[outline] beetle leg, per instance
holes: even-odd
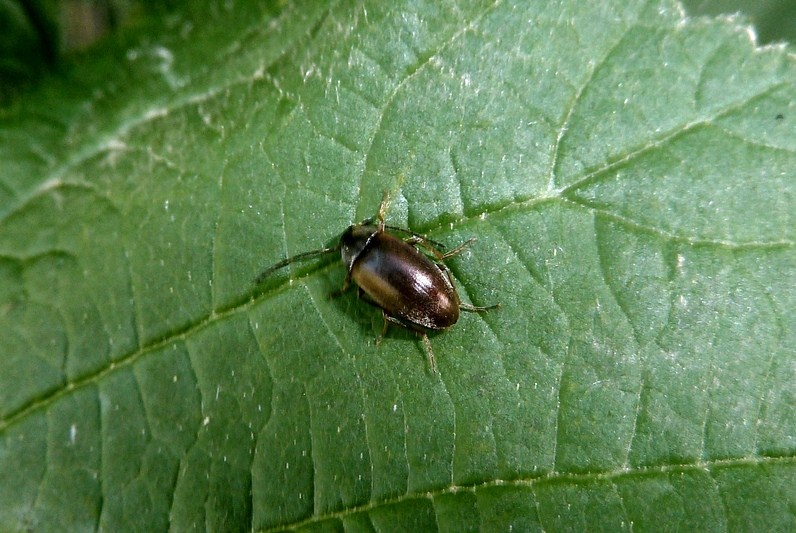
[[[428,362],[431,369],[432,373],[436,374],[438,373],[434,356],[430,340],[425,332],[421,332],[420,335],[421,335]]]
[[[418,235],[415,235],[405,241],[407,244],[414,245],[419,245],[429,252],[439,261],[443,260],[450,252],[447,253],[447,254],[440,251],[431,243],[433,242]]]
[[[439,269],[445,274],[451,286],[455,286],[451,271],[450,270],[445,264],[440,262],[436,264]]]
[[[459,309],[470,312],[482,312],[501,307],[499,303],[487,306],[474,306],[470,304],[459,302]],[[439,267],[441,271],[445,273],[451,285],[454,284],[453,280],[452,275],[449,268],[443,263],[439,263],[437,266]],[[467,244],[469,241],[463,244]]]
[[[434,374],[438,373],[431,343],[426,333],[422,331],[414,330],[421,337],[428,362],[431,369]],[[391,322],[405,328],[411,327],[394,317],[390,316],[387,312],[382,309],[383,323],[383,327],[380,335],[376,339],[376,345],[378,346],[383,338],[386,334],[388,327]],[[367,296],[364,300],[368,301]]]
[[[407,229],[395,226],[385,224],[385,228],[391,230],[409,235],[412,237],[404,242],[411,244],[416,244],[422,242],[430,243],[438,249],[443,250],[447,247],[444,244],[429,238],[425,235],[419,234]]]
[[[376,346],[379,346],[387,331],[389,323],[388,321],[390,317],[387,314],[383,309],[382,311],[383,321],[383,325],[382,330],[378,337],[377,337],[375,342]]]
[[[351,272],[349,269],[344,279],[343,286],[341,290],[341,292],[342,292],[346,291],[349,287],[351,282],[352,277]]]
[[[404,241],[413,245],[417,244],[421,246],[432,254],[433,254],[437,261],[443,261],[446,259],[461,253],[466,247],[473,243],[477,239],[473,238],[469,239],[455,248],[446,252],[442,252],[436,248],[433,244],[438,244],[433,241],[424,238],[418,235],[416,235],[411,238]]]
[[[368,304],[380,308],[384,312],[380,305],[375,301],[360,287],[358,287],[358,298]]]
[[[386,335],[390,321],[403,326],[403,324],[390,316],[386,312],[382,307],[377,303],[360,287],[358,287],[358,297],[363,301],[369,304],[380,308],[382,312],[383,322],[383,326],[380,334],[376,337],[375,342],[376,346],[379,346],[382,340]]]
[[[465,311],[472,312],[482,312],[498,308],[500,307],[500,303],[495,304],[487,306],[474,306],[469,304],[463,303],[459,304],[460,309]]]
[[[347,291],[350,286],[350,275],[347,275],[345,279],[344,278],[343,286],[339,289],[331,293],[331,297],[337,297],[342,295]]]
[[[455,248],[445,253],[440,257],[438,257],[439,260],[443,260],[456,255],[460,253],[468,246],[473,243],[477,238],[473,237],[464,242]]]
[[[389,190],[384,190],[383,197],[378,210],[376,217],[378,221],[378,227],[379,231],[384,231],[385,224],[384,222],[387,211],[389,207],[390,200],[389,195]]]
[[[436,362],[430,340],[426,332],[418,329],[413,330],[421,337],[428,362],[430,368],[433,374],[437,374]],[[396,318],[391,316],[384,311],[382,311],[384,320],[384,329],[382,332],[382,337],[385,333],[389,322],[395,323],[405,328],[413,329],[408,325]]]

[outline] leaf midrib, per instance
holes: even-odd
[[[465,492],[474,493],[481,489],[517,487],[531,489],[549,484],[559,484],[563,483],[580,484],[598,481],[610,481],[615,483],[623,479],[654,475],[686,474],[692,472],[711,474],[713,469],[786,465],[796,465],[796,457],[787,455],[779,456],[756,456],[732,459],[719,459],[689,463],[683,463],[616,469],[608,471],[577,473],[549,472],[534,476],[506,479],[491,479],[487,481],[461,485],[453,484],[440,488],[420,492],[408,493],[395,497],[371,501],[367,503],[321,514],[299,521],[281,524],[257,530],[262,533],[288,529],[295,530],[332,519],[342,521],[347,517],[372,511],[381,507],[397,505],[414,500],[434,500],[440,497]]]

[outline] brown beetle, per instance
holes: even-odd
[[[359,294],[366,301],[380,308],[383,314],[384,326],[381,334],[377,339],[377,345],[385,333],[389,322],[397,324],[417,332],[422,338],[431,369],[436,373],[436,364],[427,331],[446,330],[457,322],[460,311],[481,312],[496,308],[499,304],[481,307],[462,303],[454,286],[451,274],[442,261],[461,252],[476,239],[471,239],[445,253],[438,251],[443,245],[406,229],[385,225],[384,219],[389,197],[385,194],[376,217],[348,227],[343,233],[337,246],[307,252],[282,260],[261,273],[256,280],[258,284],[275,271],[296,261],[333,252],[340,251],[347,273],[341,292],[346,290],[353,280],[359,288]],[[387,229],[407,234],[409,238],[405,240],[387,231]],[[431,254],[433,258],[419,251],[418,245]]]

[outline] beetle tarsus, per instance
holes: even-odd
[[[472,312],[484,312],[490,310],[495,309],[500,307],[500,303],[493,304],[488,306],[475,306],[468,304],[464,303],[460,303],[460,309],[465,311]]]

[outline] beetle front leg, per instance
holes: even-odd
[[[351,279],[350,273],[349,273],[344,280],[343,285],[341,288],[331,293],[331,297],[337,297],[343,295],[348,289],[350,287]]]
[[[382,310],[383,321],[383,325],[382,330],[378,337],[376,338],[375,342],[376,346],[379,346],[382,340],[386,334],[388,329],[389,323],[390,318],[384,310]]]

